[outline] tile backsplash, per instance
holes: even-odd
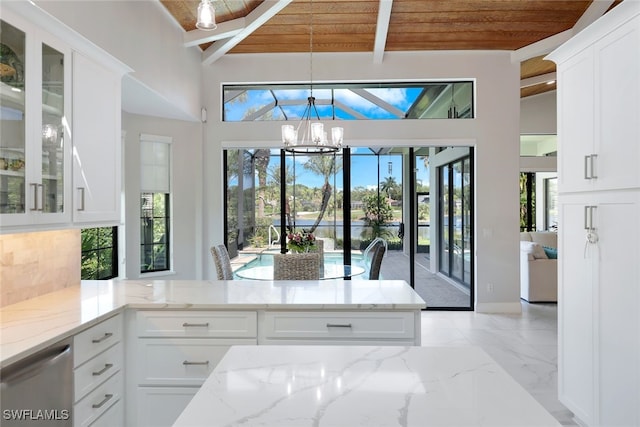
[[[0,235],[0,307],[5,306],[80,283],[81,265],[81,237],[78,229]]]

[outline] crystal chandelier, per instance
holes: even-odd
[[[282,139],[285,151],[303,154],[318,154],[335,152],[342,148],[343,136],[343,127],[333,127],[331,130],[331,141],[327,137],[327,133],[324,129],[324,124],[320,122],[320,118],[315,103],[315,98],[313,95],[313,65],[312,61],[313,41],[313,9],[312,0],[310,2],[311,11],[310,30],[310,81],[311,91],[306,108],[297,127],[289,124],[282,125]],[[312,122],[315,118],[317,121]]]

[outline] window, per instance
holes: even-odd
[[[167,250],[169,246],[169,194],[164,193],[143,193],[141,199],[141,272],[149,272],[169,270],[170,267],[167,255]]]
[[[313,84],[312,91],[309,84],[235,85],[223,85],[223,122],[249,121],[298,120],[304,115],[308,102],[308,97],[313,95],[319,120],[389,120],[412,119],[465,119],[474,117],[474,83],[470,81],[437,81],[433,82],[363,83],[325,83]]]
[[[536,184],[535,186],[536,178],[535,173],[529,172],[520,172],[520,231],[536,231]]]
[[[104,280],[113,278],[118,276],[118,256],[117,227],[101,227],[97,228],[83,229],[81,232],[81,279],[86,280]]]
[[[171,231],[171,202],[170,179],[171,138],[142,134],[141,139],[141,188],[140,237],[141,244],[140,253],[141,273],[164,271],[170,270]]]
[[[558,224],[557,195],[557,177],[549,178],[544,179],[545,205],[545,230],[557,230]]]

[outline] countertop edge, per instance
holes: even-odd
[[[350,311],[354,310],[369,311],[382,311],[386,310],[405,311],[418,311],[426,307],[426,303],[422,302],[386,303],[333,303],[329,302],[311,303],[286,303],[264,302],[229,303],[199,303],[126,301],[126,296],[122,302],[112,301],[113,308],[108,308],[85,321],[81,316],[71,317],[65,324],[66,320],[50,329],[44,326],[33,333],[30,339],[37,344],[28,343],[20,344],[20,338],[12,341],[2,339],[0,349],[0,369],[10,365],[55,343],[77,334],[107,319],[123,312],[128,309],[143,310],[213,310],[236,311],[246,310],[267,311],[298,311],[302,310],[325,311]],[[3,336],[11,328],[28,328],[32,324],[47,322],[47,316],[61,315],[48,305],[44,309],[36,304],[34,307],[18,306],[23,302],[0,308],[4,325],[0,325]],[[45,298],[55,298],[57,293],[65,292],[82,294],[83,285],[81,285],[41,296]],[[78,316],[80,303],[69,310],[75,311]],[[19,318],[22,312],[26,313],[23,320]],[[19,324],[16,326],[7,326],[7,323]],[[16,318],[10,319],[12,313]],[[192,281],[199,283],[204,281]],[[6,321],[5,315],[10,321]],[[12,331],[16,336],[16,330]],[[9,351],[7,356],[7,346]]]

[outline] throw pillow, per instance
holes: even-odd
[[[542,246],[538,244],[533,242],[521,241],[520,244],[521,251],[532,255],[534,259],[547,259],[548,257],[545,252]]]
[[[545,253],[549,259],[557,259],[557,248],[555,248],[544,246],[543,249]]]

